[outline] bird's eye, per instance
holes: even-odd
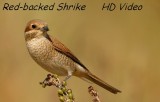
[[[34,24],[30,26],[33,28],[34,30],[37,26]]]

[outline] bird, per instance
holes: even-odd
[[[47,71],[51,73],[56,74],[59,76],[65,76],[65,81],[69,79],[72,76],[80,77],[79,78],[88,80],[98,85],[114,94],[120,93],[121,92],[120,90],[115,88],[99,78],[90,72],[84,64],[82,64],[80,60],[62,43],[57,39],[48,34],[49,29],[48,25],[45,21],[38,19],[33,19],[35,20],[30,20],[27,24],[24,33],[25,40],[28,51],[33,60],[43,68]]]

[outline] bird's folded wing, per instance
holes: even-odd
[[[80,61],[78,58],[74,56],[70,50],[63,44],[55,38],[54,38],[50,36],[49,36],[52,41],[53,45],[55,49],[56,50],[61,53],[70,58],[75,62],[80,65],[87,70],[88,70]]]

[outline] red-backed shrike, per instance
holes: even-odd
[[[55,38],[51,36],[46,32],[49,31],[47,23],[41,20],[32,20],[30,21],[29,21],[25,29],[25,37],[26,45],[28,49],[29,53],[34,60],[43,68],[48,71],[54,74],[56,74],[60,76],[66,76],[66,78],[65,80],[69,79],[72,75],[83,79],[87,79],[98,85],[111,92],[115,94],[121,91],[113,87],[100,79],[91,73],[80,61],[77,57],[73,55],[71,51],[63,44]]]

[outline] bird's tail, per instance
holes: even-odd
[[[109,91],[115,94],[119,93],[117,92],[121,92],[121,91],[113,87],[102,80],[91,73],[86,73],[89,74],[85,76],[85,78],[100,86]]]

